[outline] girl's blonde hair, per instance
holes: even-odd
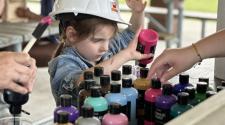
[[[88,37],[90,35],[95,33],[97,26],[102,25],[109,25],[114,27],[115,28],[114,32],[114,36],[117,33],[118,29],[117,23],[114,21],[113,21],[106,19],[90,15],[83,14],[79,14],[79,15],[74,17],[67,20],[65,18],[61,17],[59,27],[61,43],[59,44],[57,49],[56,50],[55,55],[52,57],[55,57],[59,55],[64,47],[69,46],[70,46],[69,43],[66,43],[66,29],[68,26],[72,26],[76,31],[78,36],[78,40],[80,41]],[[68,15],[67,17],[69,17]]]

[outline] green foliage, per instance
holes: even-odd
[[[184,0],[184,6],[185,10],[195,11],[208,12],[217,12],[218,0]],[[125,4],[125,0],[118,0],[120,4]]]
[[[185,5],[184,3],[185,10],[199,11],[204,12],[217,12],[218,0],[184,0],[185,2],[184,1]]]

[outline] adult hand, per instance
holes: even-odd
[[[35,81],[36,72],[37,68],[36,65],[36,61],[27,54],[25,53],[7,52],[0,52],[0,89],[10,89],[10,90],[24,94],[32,91],[33,85]]]
[[[165,82],[174,76],[192,67],[199,59],[196,54],[193,47],[191,46],[188,47],[180,49],[167,49],[160,55],[155,59],[150,68],[147,79],[150,79],[154,77],[160,78],[161,82]]]
[[[2,15],[4,10],[5,4],[5,0],[0,0],[0,18]]]
[[[142,0],[126,0],[126,3],[127,5],[132,11],[137,12],[143,12],[146,6],[147,2],[148,1]]]

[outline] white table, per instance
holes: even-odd
[[[27,42],[32,38],[32,34],[38,23],[39,22],[31,22],[13,23],[1,22],[0,25],[0,48],[10,47],[8,49],[13,51],[17,51],[18,52],[22,50],[22,42]],[[59,23],[55,22],[47,28],[45,32],[43,33],[42,37],[58,34],[58,24]]]

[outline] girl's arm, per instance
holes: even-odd
[[[144,10],[146,6],[147,2],[144,0],[126,0],[126,2],[129,8],[131,9],[132,13],[130,20],[131,25],[128,27],[135,32],[137,32],[140,27],[143,27],[144,23]]]
[[[138,37],[140,30],[139,31],[135,36],[135,37],[130,43],[126,49],[122,50],[107,60],[106,60],[103,62],[98,64],[98,66],[100,66],[104,67],[104,73],[106,74],[110,74],[112,70],[118,69],[119,68],[125,63],[128,61],[133,60],[139,60],[149,58],[153,55],[151,54],[141,54],[140,52],[136,51],[136,49],[138,41]]]

